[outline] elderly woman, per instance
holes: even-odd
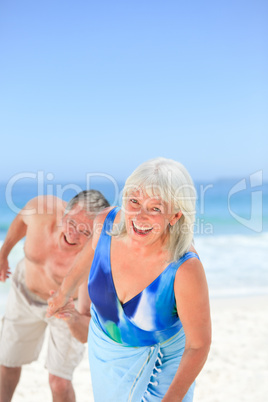
[[[49,314],[53,314],[66,304],[70,296],[89,273],[88,288],[91,301],[91,318],[88,339],[89,357],[95,402],[114,401],[118,402],[163,401],[167,402],[178,401],[189,402],[193,400],[194,381],[206,361],[210,346],[211,330],[208,291],[204,270],[197,254],[193,247],[193,229],[195,217],[195,191],[190,175],[182,165],[175,161],[163,158],[157,158],[141,164],[127,180],[123,192],[122,208],[107,209],[96,218],[93,238],[84,249],[60,289],[49,301]]]

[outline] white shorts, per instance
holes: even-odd
[[[48,325],[49,330],[49,334],[47,356],[45,365],[49,373],[68,380],[72,379],[73,371],[82,359],[85,348],[84,344],[75,339],[72,335],[65,321],[54,317],[46,318],[47,306],[47,302],[28,290],[25,284],[25,264],[23,259],[17,266],[11,280],[11,289],[8,297],[6,311],[2,321],[2,327],[0,337],[0,364],[9,367],[19,367],[37,360],[44,340],[45,331]]]

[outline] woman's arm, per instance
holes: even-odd
[[[68,303],[69,299],[75,291],[83,282],[87,280],[94,255],[94,251],[92,247],[92,237],[81,251],[76,258],[72,267],[68,274],[65,277],[58,291],[53,294],[51,298],[48,299],[48,306],[47,317],[50,317],[54,315],[64,306]]]
[[[174,286],[178,314],[181,320],[184,330],[186,338],[185,350],[182,357],[178,370],[162,402],[177,402],[182,401],[189,388],[201,370],[207,358],[209,352],[211,340],[211,325],[209,301],[207,282],[202,264],[198,259],[194,258],[187,261],[181,265],[176,275]]]
[[[90,319],[91,318],[90,309],[91,301],[89,297],[88,290],[87,281],[84,281],[82,285],[79,287],[78,294],[78,305],[76,309],[72,298],[64,307],[62,307],[58,313],[55,314],[56,318],[63,319],[67,324],[72,335],[73,336],[82,343],[86,343],[88,336],[88,331]]]
[[[69,299],[75,291],[83,282],[87,280],[91,266],[94,256],[94,251],[98,242],[102,227],[105,219],[110,210],[115,207],[111,207],[103,210],[98,214],[94,220],[93,235],[88,241],[82,250],[77,256],[71,269],[67,275],[64,279],[60,287],[57,292],[53,293],[52,297],[48,299],[48,303],[47,318],[60,312],[59,310],[68,303]]]

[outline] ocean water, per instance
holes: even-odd
[[[194,226],[195,238],[195,246],[200,256],[206,272],[211,297],[221,297],[268,294],[268,183],[262,181],[261,173],[257,172],[249,177],[208,182],[196,182],[197,196],[197,218]],[[17,177],[7,183],[0,183],[0,247],[3,242],[10,224],[20,209],[34,196],[45,194],[52,194],[60,197],[67,201],[80,191],[86,189],[96,189],[102,192],[112,205],[120,205],[121,193],[123,186],[123,182],[119,182],[109,176],[92,175],[86,178],[85,182],[75,183],[55,183],[47,174],[45,178],[42,172],[30,177]],[[23,239],[14,248],[10,254],[9,261],[12,271],[23,255]],[[4,283],[0,283],[0,315],[4,312],[10,281],[8,280]]]

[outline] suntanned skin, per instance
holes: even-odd
[[[128,202],[125,217],[127,234],[123,237],[113,237],[111,241],[111,265],[113,280],[118,298],[123,303],[129,301],[156,279],[167,266],[170,256],[166,246],[168,227],[174,225],[181,216],[181,213],[169,214],[167,206],[162,207],[155,199],[136,197],[135,192]],[[174,378],[166,394],[162,400],[166,402],[181,402],[185,395],[206,361],[210,346],[211,338],[211,326],[208,291],[204,270],[200,261],[196,258],[192,258],[182,264],[176,274],[174,285],[174,290],[178,313],[184,328],[186,339],[186,345],[180,365]],[[101,227],[109,211],[105,210],[99,214],[94,223],[94,235],[75,262],[73,268],[64,280],[58,292],[48,302],[49,306],[48,315],[52,315],[67,302],[68,297],[88,274],[94,255],[94,250],[98,241]],[[115,218],[115,224],[120,222],[120,211]],[[192,246],[191,251],[195,251]]]
[[[0,280],[5,281],[11,274],[8,262],[8,256],[11,250],[18,241],[25,237],[24,251],[25,255],[25,280],[27,288],[45,301],[50,297],[53,291],[57,291],[63,280],[69,271],[75,260],[91,236],[93,224],[93,216],[88,216],[78,203],[65,217],[64,213],[67,203],[53,196],[44,196],[32,199],[15,218],[10,226],[4,243],[0,251]],[[89,309],[90,301],[86,289],[85,282],[70,295],[69,304],[60,311],[57,317],[66,320],[72,334],[81,342],[86,342],[90,317]],[[0,394],[0,402],[10,401],[19,379],[21,368],[8,368],[1,365],[0,377],[1,381]],[[75,397],[71,382],[50,374],[49,378],[54,402],[75,402]],[[78,311],[74,307],[72,299],[78,297]]]
[[[29,202],[16,219],[23,228],[26,236],[24,248],[25,255],[26,275],[25,277],[27,288],[45,300],[50,296],[50,290],[57,290],[73,263],[77,255],[82,249],[88,239],[85,235],[77,233],[73,226],[67,223],[67,219],[74,220],[79,223],[84,222],[92,229],[92,219],[89,219],[84,211],[79,207],[64,217],[63,216],[67,203],[54,197],[41,198],[39,197]],[[28,215],[22,215],[28,211],[41,209],[40,205],[43,201],[44,212]],[[77,298],[77,292],[72,296]]]

